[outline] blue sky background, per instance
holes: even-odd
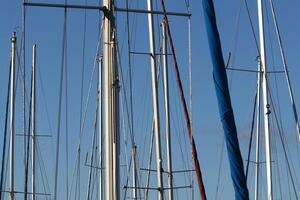
[[[62,40],[63,10],[57,9],[28,8],[26,19],[26,82],[28,88],[30,83],[31,50],[33,43],[37,44],[39,70],[37,100],[37,133],[53,136],[50,138],[42,138],[38,140],[50,187],[49,192],[53,192],[56,132],[57,122],[59,78]],[[211,62],[200,0],[191,0],[192,24],[192,44],[193,132],[197,145],[200,163],[208,198],[215,199],[223,141],[223,134],[218,112],[211,71]],[[239,68],[257,70],[257,53],[245,7],[242,0],[230,0],[226,1],[214,1],[225,61],[229,52],[233,52],[230,66]],[[84,11],[76,10],[68,10],[68,48],[67,52],[68,82],[69,158],[69,182],[70,184],[75,163],[80,121],[80,90],[82,62]],[[139,167],[146,168],[148,156],[152,117],[152,108],[150,66],[148,56],[132,55],[133,71],[133,101],[134,131],[138,152]],[[17,32],[19,48],[21,44],[22,16],[21,0],[4,0],[0,8],[0,107],[0,127],[3,134],[5,106],[9,64],[10,38],[13,31]],[[243,158],[246,161],[256,83],[256,73],[228,72],[233,107],[235,115]],[[300,51],[299,1],[279,1],[274,1],[280,27],[296,101],[298,108],[300,103],[298,55]],[[191,169],[190,152],[184,120],[174,75],[172,62],[170,58],[170,85],[173,146],[174,170]],[[295,128],[284,75],[277,75],[277,83],[280,109],[290,156],[293,161],[295,172],[299,171],[300,163],[295,134]],[[186,18],[171,17],[170,22],[186,97],[188,100],[188,31]],[[83,90],[83,108],[86,104],[89,84],[91,77],[96,49],[99,20],[98,12],[92,11],[87,14],[84,85]],[[85,198],[88,168],[84,166],[86,154],[91,149],[93,125],[96,107],[97,70],[93,78],[90,101],[87,108],[87,116],[82,143],[81,166],[81,199]],[[271,127],[273,137],[274,173],[274,196],[280,199],[279,180],[283,183],[283,199],[287,199],[292,192],[288,189],[289,183],[282,149],[276,128]],[[149,52],[147,15],[130,15],[130,25],[132,37],[131,46],[134,51]],[[124,90],[128,94],[128,76],[127,35],[125,23],[125,14],[118,13],[117,18],[120,53],[124,84],[121,83],[121,100],[124,104]],[[271,71],[274,65],[276,70],[283,70],[271,16],[269,11],[269,22],[266,17],[266,42],[268,62],[267,66]],[[226,149],[224,149],[221,165],[219,190],[217,199],[233,199],[234,197],[228,166]],[[59,199],[65,199],[66,170],[65,159],[65,106],[62,108],[61,150],[59,180]],[[22,137],[17,137],[16,148],[16,190],[23,191],[23,142]],[[130,153],[130,145],[128,130],[128,119],[121,123],[121,163],[126,164],[125,147]],[[16,113],[16,134],[22,133],[21,83],[19,79],[17,88]],[[186,12],[185,2],[166,0],[167,10]],[[161,78],[159,85],[162,138],[164,142],[163,88]],[[257,36],[257,5],[255,1],[248,4]],[[254,165],[250,165],[250,171],[248,184],[251,197],[254,193]],[[189,185],[189,176],[175,175],[175,186]],[[161,18],[155,18],[156,48],[159,52],[159,24]],[[272,95],[277,99],[275,75],[269,78]],[[264,173],[261,179],[261,195],[265,199],[266,189],[266,181]],[[131,2],[131,8],[146,8],[146,1]],[[176,194],[177,199],[188,199],[187,190],[179,190]],[[39,170],[38,181],[38,191],[43,192],[42,183],[42,176]],[[140,172],[141,186],[145,183],[145,172]],[[166,168],[166,149],[163,141],[164,168]],[[74,4],[84,4],[84,1],[74,0],[68,2]],[[156,176],[152,175],[151,185],[155,188]],[[125,7],[124,1],[117,1],[118,7]],[[88,5],[96,5],[97,1],[89,1]],[[122,181],[126,170],[122,167]],[[160,9],[159,3],[154,3],[156,9]],[[63,3],[63,1],[57,0],[51,3]],[[196,200],[199,194],[195,186]],[[155,192],[150,196],[155,200]],[[260,172],[265,173],[263,165]],[[264,162],[264,150],[261,158]],[[155,169],[155,160],[151,166]],[[15,198],[21,199],[22,195]],[[127,139],[128,145],[124,145]],[[299,192],[299,181],[297,187]],[[1,138],[1,148],[3,143]]]

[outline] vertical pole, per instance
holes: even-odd
[[[260,55],[262,72],[263,76],[262,78],[263,100],[263,104],[264,120],[265,142],[266,160],[267,180],[267,193],[268,197],[267,198],[268,200],[272,200],[272,175],[271,158],[270,139],[269,122],[270,106],[268,101],[267,80],[267,71],[266,66],[265,49],[264,32],[263,11],[263,5],[262,0],[258,0],[258,15],[259,25],[260,47]]]
[[[173,184],[172,163],[172,155],[171,144],[170,123],[170,114],[169,107],[170,109],[169,102],[169,90],[168,69],[168,61],[167,40],[168,42],[167,34],[166,21],[163,21],[162,24],[163,45],[163,62],[164,82],[164,90],[165,96],[164,94],[165,101],[165,105],[166,129],[166,133],[167,153],[168,181],[168,185],[169,191],[168,189],[169,200],[173,200]]]
[[[261,82],[262,73],[261,68],[261,62],[259,56],[258,58],[258,67],[257,86],[257,106],[256,110],[257,116],[257,121],[256,126],[257,124],[256,131],[256,152],[255,171],[255,200],[258,200],[259,188],[259,171],[260,157],[259,159],[260,153],[260,131],[260,108]]]
[[[36,119],[35,115],[36,111],[36,45],[33,45],[33,49],[32,68],[32,98],[31,117],[32,119],[31,120],[32,126],[31,124],[32,130],[32,135],[31,133],[32,141],[32,200],[36,200],[36,190],[35,192],[36,186],[36,166],[35,162],[36,158],[36,143],[35,139],[36,129]]]
[[[102,180],[103,172],[103,136],[102,125],[103,127],[102,120],[102,56],[99,55],[98,60],[98,100],[98,120],[99,145],[99,149],[98,147],[99,153],[99,161],[100,161],[99,165],[100,169],[99,184],[99,199],[102,200],[103,195],[102,188],[103,178]]]
[[[11,98],[10,105],[10,200],[14,200],[14,123],[15,97],[15,91],[14,93],[15,85],[15,70],[14,72],[15,66],[15,60],[16,42],[17,38],[16,37],[16,33],[14,32],[11,39],[12,46],[11,51],[11,73],[10,82],[11,80],[10,87],[10,100]]]
[[[138,191],[137,188],[137,177],[136,168],[137,170],[136,161],[136,146],[137,145],[133,144],[134,145],[132,149],[132,159],[133,167],[132,165],[133,173],[133,199],[136,200],[137,200],[138,197],[137,192]]]
[[[119,118],[119,110],[118,112],[119,97],[118,93],[119,91],[119,87],[116,54],[115,29],[114,4],[114,0],[103,0],[103,5],[106,9],[104,13],[105,16],[104,21],[103,38],[104,46],[103,53],[104,75],[104,98],[105,136],[105,170],[106,176],[105,181],[106,193],[106,200],[119,200],[120,196],[119,185]]]
[[[162,166],[161,147],[160,132],[159,111],[158,97],[157,80],[156,62],[155,47],[154,26],[152,13],[148,13],[148,20],[149,34],[150,52],[150,56],[152,80],[152,90],[154,118],[154,127],[156,139],[156,156],[157,168],[158,190],[158,200],[163,200],[163,191],[163,185]],[[153,7],[152,2],[152,0],[147,0],[148,11],[152,11]]]

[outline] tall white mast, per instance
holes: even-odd
[[[116,53],[116,40],[114,8],[114,0],[103,0],[103,5],[106,9],[104,12],[104,17],[103,40],[104,44],[103,53],[104,77],[104,98],[105,136],[105,172],[106,176],[105,180],[106,196],[106,200],[120,200],[119,181],[119,114],[118,108],[119,100],[119,87],[117,66]]]
[[[15,103],[14,105],[15,99],[14,93],[15,83],[15,71],[14,73],[15,65],[15,60],[16,42],[17,38],[16,37],[16,33],[14,32],[11,39],[12,48],[11,49],[11,67],[10,86],[10,200],[14,200],[14,117]]]
[[[32,98],[31,117],[32,135],[31,133],[32,141],[32,200],[36,200],[36,166],[35,162],[36,160],[36,143],[35,139],[36,133],[36,119],[35,115],[36,111],[36,45],[33,45],[33,49],[32,68]]]
[[[167,153],[168,181],[168,185],[169,191],[168,189],[169,200],[173,200],[173,182],[172,165],[172,161],[171,142],[170,125],[169,96],[169,90],[168,69],[168,61],[167,40],[168,42],[167,35],[166,23],[164,20],[162,23],[163,47],[163,57],[164,85],[164,90],[165,96],[164,94],[165,102],[165,109],[166,123],[166,133]]]
[[[267,193],[268,197],[267,198],[268,200],[272,200],[273,193],[272,190],[272,172],[271,159],[270,138],[269,122],[270,106],[268,100],[267,76],[265,52],[264,29],[263,12],[263,5],[262,0],[258,0],[258,14],[259,26],[260,48],[260,53],[261,67],[263,76],[262,78],[263,100],[264,124],[265,140],[265,142],[266,162],[267,178]]]
[[[156,155],[157,169],[158,191],[158,200],[163,200],[163,192],[164,194],[163,187],[162,165],[161,149],[160,130],[159,111],[157,83],[157,75],[156,64],[155,43],[154,30],[153,15],[152,13],[148,13],[148,24],[149,30],[150,60],[151,64],[152,84],[153,109],[154,113],[153,112],[154,120],[155,139],[156,141]],[[147,0],[148,11],[153,11],[152,0]]]
[[[137,185],[138,187],[137,180],[137,172],[136,168],[137,170],[136,155],[136,146],[135,143],[132,149],[132,162],[133,168],[132,166],[133,172],[132,171],[133,175],[133,199],[136,200],[137,200],[138,196],[138,192]]]
[[[102,120],[102,56],[98,55],[98,96],[98,121],[99,145],[98,149],[99,153],[99,165],[100,169],[99,178],[99,199],[102,200],[103,195],[102,188],[103,178],[102,180],[103,172],[103,132],[102,125],[103,127]]]
[[[259,173],[260,155],[260,109],[261,83],[262,72],[261,71],[261,62],[259,56],[258,58],[258,66],[257,85],[257,106],[256,111],[257,115],[256,140],[256,152],[255,171],[255,200],[258,200],[259,190]]]

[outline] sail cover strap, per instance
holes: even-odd
[[[216,94],[218,102],[219,111],[223,127],[226,143],[228,156],[230,165],[231,177],[233,182],[236,200],[245,200],[249,199],[249,195],[243,166],[243,162],[240,150],[237,136],[237,132],[231,102],[228,86],[228,82],[222,52],[220,40],[216,22],[214,7],[212,0],[202,0],[205,21],[211,56],[213,65],[213,76],[215,87]]]

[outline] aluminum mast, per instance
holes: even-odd
[[[260,133],[260,106],[261,86],[261,76],[262,78],[261,63],[259,56],[258,59],[258,66],[257,85],[257,106],[256,110],[257,115],[256,140],[256,152],[255,171],[255,200],[258,200],[259,192],[259,173],[260,155]]]
[[[151,69],[152,79],[152,89],[153,105],[154,127],[155,132],[156,148],[156,153],[157,171],[158,191],[158,195],[157,199],[159,200],[163,200],[164,198],[163,184],[162,167],[161,145],[160,134],[160,130],[159,109],[158,99],[157,78],[157,71],[155,49],[154,25],[153,18],[153,14],[149,12],[148,17],[149,38],[150,54]],[[153,9],[152,0],[147,0],[148,11],[151,12]]]
[[[163,62],[164,82],[164,92],[165,104],[166,128],[166,133],[167,153],[167,159],[168,181],[168,185],[169,191],[168,189],[169,200],[173,200],[173,184],[172,163],[172,159],[171,144],[170,125],[169,98],[169,90],[168,69],[168,59],[167,42],[168,40],[167,35],[167,31],[166,22],[165,19],[162,23],[163,47]]]
[[[116,53],[116,32],[114,10],[114,0],[104,0],[103,5],[105,9],[104,14],[103,41],[103,54],[104,76],[104,99],[105,137],[105,178],[106,200],[120,200],[120,190],[119,185],[120,181],[119,174],[119,117],[119,86]]]
[[[32,146],[32,195],[32,200],[36,200],[36,163],[35,165],[36,157],[36,140],[35,142],[36,136],[36,93],[36,45],[33,45],[33,49],[32,68],[32,97],[31,118],[32,134],[31,132]]]
[[[16,42],[17,38],[16,37],[16,33],[14,32],[11,39],[11,46],[12,44],[11,51],[11,64],[10,91],[10,192],[9,190],[10,196],[10,200],[14,200],[14,123],[15,97],[14,93],[15,85],[15,70],[14,72],[15,66],[15,60]]]
[[[260,56],[262,75],[262,79],[263,99],[263,103],[264,121],[265,143],[266,159],[267,181],[267,193],[268,197],[267,198],[268,200],[272,200],[272,171],[271,160],[270,137],[269,122],[270,106],[268,101],[268,97],[267,74],[266,64],[265,51],[264,29],[263,14],[263,4],[262,0],[258,0],[258,14],[259,26],[260,48]]]

